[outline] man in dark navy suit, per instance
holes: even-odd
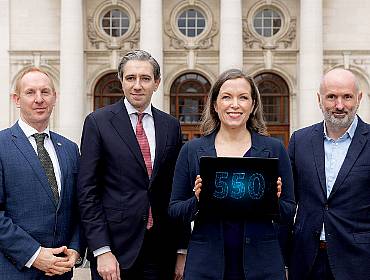
[[[293,248],[289,270],[289,280],[359,280],[370,279],[370,130],[370,126],[362,121],[356,114],[362,97],[355,77],[349,70],[335,69],[330,71],[323,77],[318,95],[318,102],[324,116],[325,121],[297,131],[292,135],[289,145],[289,152],[294,176],[296,200],[298,207],[293,233]]]
[[[164,280],[181,277],[181,267],[184,262],[184,256],[180,254],[176,257],[177,251],[181,246],[178,239],[182,232],[180,226],[175,226],[167,214],[172,184],[172,180],[175,164],[181,144],[181,134],[179,122],[173,117],[151,106],[151,97],[160,84],[160,69],[156,60],[148,53],[141,50],[126,53],[118,67],[119,79],[121,80],[124,98],[112,105],[99,109],[87,116],[84,125],[81,147],[81,164],[78,182],[79,202],[83,225],[90,251],[92,279],[110,279],[139,280],[143,279]],[[175,273],[176,258],[179,262]]]
[[[17,79],[13,99],[20,110],[20,117],[17,123],[11,127],[0,132],[0,278],[12,280],[37,279],[71,279],[72,274],[71,270],[79,258],[82,251],[78,218],[76,188],[79,154],[77,145],[65,138],[49,130],[49,120],[56,101],[56,94],[54,85],[48,74],[41,69],[34,67],[23,70]]]

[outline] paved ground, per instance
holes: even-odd
[[[74,270],[74,275],[73,280],[91,280],[90,273],[90,269],[88,268],[78,268]]]

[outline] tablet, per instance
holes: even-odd
[[[261,220],[278,218],[279,214],[279,208],[277,194],[278,162],[278,158],[236,157],[200,157],[200,175],[202,179],[202,190],[200,194],[199,205],[200,214],[210,216],[232,219]]]

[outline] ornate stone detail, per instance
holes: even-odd
[[[262,40],[254,35],[249,29],[247,19],[243,19],[242,23],[243,27],[243,40],[245,47],[253,49],[254,48],[261,48],[262,42]]]
[[[92,46],[99,50],[100,46],[100,43],[105,41],[99,37],[96,31],[95,27],[94,26],[94,19],[91,17],[89,17],[88,20],[88,27],[87,34],[90,42]]]
[[[278,43],[282,43],[285,49],[286,48],[287,48],[292,45],[292,44],[296,37],[297,28],[296,24],[296,18],[292,18],[290,21],[288,29],[284,36],[281,37],[278,41]]]
[[[243,35],[244,47],[252,49],[270,49],[268,50],[279,48],[285,48],[291,47],[296,37],[296,19],[292,18],[289,23],[289,25],[285,32],[283,32],[280,36],[266,37],[260,36],[250,29],[253,28],[251,24],[249,24],[247,19],[243,19]]]
[[[90,43],[93,48],[97,49],[101,49],[103,48],[111,50],[127,50],[135,48],[138,48],[139,38],[140,22],[137,18],[134,11],[128,3],[120,1],[110,1],[106,0],[101,3],[95,10],[92,15],[87,18],[87,36]],[[101,26],[100,17],[105,13],[111,9],[117,9],[115,8],[124,10],[128,14],[130,21],[130,25],[127,31],[123,36],[119,37],[112,37],[105,33]]]
[[[182,36],[178,35],[176,31],[175,33],[172,26],[168,21],[165,26],[165,31],[166,35],[170,38],[170,46],[176,49],[185,49],[189,50],[200,49],[207,49],[212,47],[213,45],[213,38],[217,35],[218,31],[217,24],[215,23],[214,22],[209,32],[204,36],[199,36],[199,38],[195,37],[194,38]]]

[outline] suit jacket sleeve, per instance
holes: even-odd
[[[172,191],[169,210],[169,214],[173,217],[182,220],[184,224],[188,224],[195,219],[195,216],[198,209],[197,200],[192,189],[193,189],[196,175],[196,171],[191,169],[192,162],[188,162],[191,160],[189,152],[189,142],[182,147],[176,165],[174,175]]]
[[[88,246],[91,251],[98,249],[105,246],[111,246],[108,231],[106,218],[104,212],[99,189],[98,188],[98,166],[102,156],[101,149],[101,136],[94,116],[91,113],[86,119],[84,124],[81,142],[81,150],[80,171],[78,177],[77,185],[78,201],[82,224]]]
[[[6,200],[6,194],[3,169],[1,159],[0,160],[0,249],[6,258],[7,257],[18,269],[22,269],[28,261],[35,253],[40,246],[40,245],[36,240],[20,227],[13,223],[12,219],[6,216],[5,210]]]
[[[76,250],[80,255],[83,259],[84,252],[86,248],[83,235],[79,217],[79,210],[77,198],[77,193],[74,197],[74,201],[72,203],[72,210],[75,214],[74,213],[74,218],[73,225],[75,229],[70,243],[68,247],[68,248]],[[75,143],[73,146],[73,156],[76,160],[77,161],[77,165],[75,166],[79,166],[79,162],[80,156],[78,147]],[[77,185],[77,174],[75,174],[76,178],[74,178],[74,181]],[[73,186],[74,189],[77,186]]]

